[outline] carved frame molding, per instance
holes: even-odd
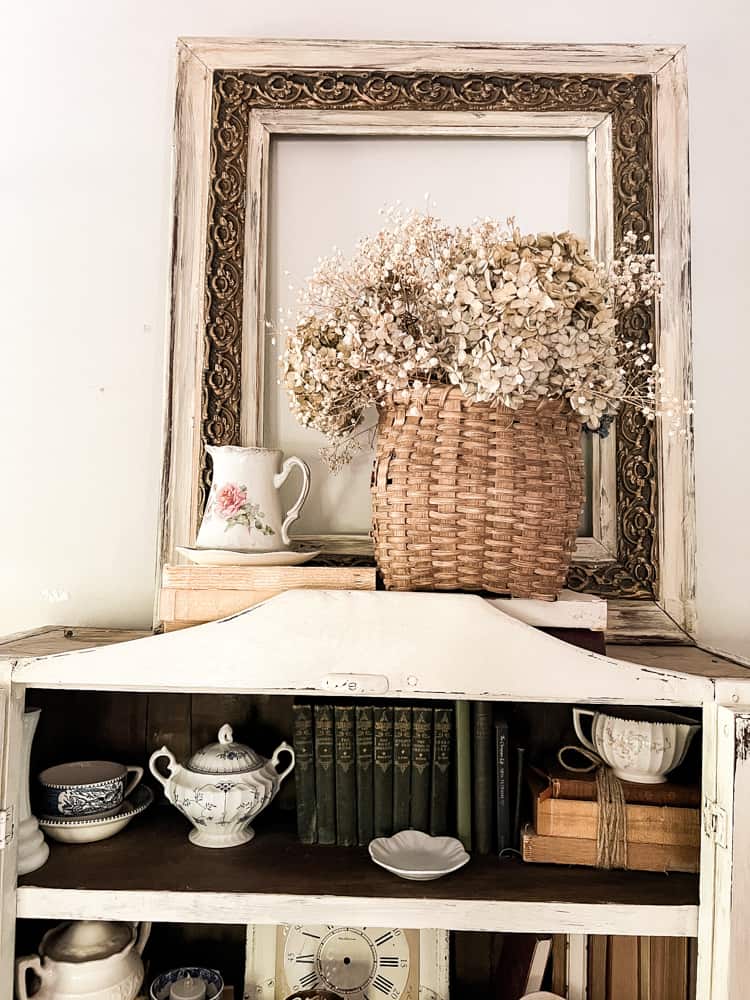
[[[660,311],[631,310],[623,335],[633,339],[654,337],[672,380],[680,387],[690,385],[689,253],[684,49],[676,47],[628,46],[459,46],[408,43],[352,43],[185,40],[180,42],[175,138],[176,164],[175,246],[161,560],[172,561],[175,544],[184,544],[195,527],[209,478],[204,445],[261,441],[260,412],[248,415],[248,399],[262,399],[262,335],[250,352],[244,336],[265,318],[265,253],[261,248],[254,258],[247,254],[248,240],[260,248],[265,241],[265,207],[269,133],[273,131],[304,131],[298,122],[318,116],[320,123],[307,131],[324,131],[326,117],[370,122],[367,131],[391,133],[399,116],[418,134],[419,123],[440,121],[495,120],[542,123],[560,116],[601,119],[589,145],[590,167],[606,158],[608,170],[599,170],[613,209],[599,243],[617,241],[626,229],[653,233],[668,288]],[[617,494],[611,544],[579,553],[570,573],[569,587],[659,607],[666,615],[665,632],[676,638],[675,629],[692,628],[692,533],[674,525],[675,512],[692,521],[692,469],[689,448],[665,437],[630,410],[619,416],[609,475]],[[175,423],[189,416],[191,428]]]

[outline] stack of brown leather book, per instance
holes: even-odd
[[[543,770],[530,767],[528,774],[533,806],[533,825],[526,826],[522,838],[522,853],[524,861],[573,865],[596,866],[599,806],[596,800],[596,779],[594,773],[571,773],[558,766]],[[698,785],[684,785],[667,782],[660,784],[640,784],[623,782],[626,806],[627,854],[626,868],[634,870],[698,872],[700,832],[700,791]]]

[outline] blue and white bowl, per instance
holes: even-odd
[[[224,984],[221,974],[216,970],[199,967],[180,967],[161,974],[154,979],[151,985],[149,995],[152,1000],[169,1000],[170,986],[179,979],[184,978],[189,975],[193,978],[202,980],[206,985],[206,1000],[222,1000],[224,989]]]
[[[136,766],[129,766],[107,761],[80,761],[55,766],[42,771],[38,778],[41,788],[41,812],[48,817],[77,817],[93,815],[105,816],[114,814],[143,777],[143,769]]]

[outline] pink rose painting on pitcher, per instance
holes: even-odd
[[[229,482],[223,485],[218,489],[213,498],[211,511],[213,515],[225,521],[225,531],[234,525],[243,525],[257,530],[266,535],[274,534],[273,529],[262,520],[266,516],[260,509],[260,505],[255,503],[248,499],[247,486]]]

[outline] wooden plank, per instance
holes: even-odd
[[[256,838],[247,848],[212,852],[209,864],[198,864],[196,850],[187,840],[188,824],[170,805],[155,806],[117,836],[81,849],[75,845],[54,844],[47,866],[21,879],[18,896],[19,916],[44,918],[149,919],[236,923],[242,911],[259,923],[348,921],[357,925],[393,921],[401,926],[467,930],[629,933],[695,934],[697,915],[697,881],[694,876],[572,870],[561,866],[541,870],[515,862],[502,864],[494,857],[473,857],[468,866],[448,878],[414,885],[373,866],[366,849],[300,845],[295,835],[261,817],[256,824]]]
[[[463,137],[562,138],[586,138],[610,116],[601,112],[569,112],[437,111],[425,110],[416,115],[410,111],[372,109],[365,111],[329,109],[260,109],[252,112],[252,120],[273,134],[320,135],[413,135],[420,136],[449,135]]]
[[[645,940],[649,941],[648,958],[648,973],[649,993],[644,995],[647,1000],[688,1000],[688,939],[677,938],[653,937]]]
[[[21,746],[24,705],[24,689],[11,686],[11,672],[8,664],[0,663],[0,808],[7,810],[5,831],[6,843],[0,846],[0,997],[12,996],[16,924],[16,886],[17,858],[20,818],[19,813],[20,806],[19,783],[21,762],[20,755],[15,749]]]
[[[638,937],[623,936],[610,939],[608,950],[608,961],[609,965],[608,976],[608,1000],[648,1000],[640,996],[638,969]]]
[[[173,144],[173,245],[170,290],[169,346],[165,370],[164,455],[161,486],[157,567],[157,597],[161,565],[174,554],[177,545],[191,544],[195,536],[197,517],[198,477],[192,473],[197,469],[200,447],[201,419],[200,379],[203,366],[204,285],[207,238],[211,124],[212,72],[187,44],[177,43],[177,79]],[[193,470],[187,479],[184,472]]]
[[[308,566],[294,567],[202,566],[166,565],[162,575],[162,587],[167,589],[208,590],[235,590],[240,591],[296,589],[332,589],[375,590],[376,572],[374,567],[361,568]]]
[[[681,49],[679,45],[527,43],[379,41],[354,41],[307,39],[271,39],[216,37],[182,37],[179,42],[187,47],[209,68],[239,69],[244,68],[269,69],[286,67],[344,69],[377,67],[385,72],[446,71],[462,72],[607,73],[654,73]]]
[[[607,601],[595,595],[578,594],[565,589],[560,594],[557,600],[552,602],[539,600],[496,597],[486,597],[487,602],[510,616],[531,626],[567,629],[583,629],[603,632],[607,627],[607,618],[608,608]]]
[[[592,935],[589,939],[588,1000],[607,1000],[608,937],[603,935]]]
[[[669,670],[691,675],[712,678],[723,678],[750,681],[750,668],[694,646],[656,645],[628,645],[614,644],[608,647],[608,652],[619,659],[659,670]]]
[[[686,50],[682,47],[657,73],[653,90],[654,111],[655,231],[655,250],[663,284],[657,319],[659,362],[671,394],[689,401],[692,396],[692,350],[689,161],[688,150],[689,135]],[[691,634],[695,631],[695,566],[696,536],[693,446],[691,436],[671,433],[669,420],[656,422],[657,441],[659,522],[659,603],[677,624]]]
[[[608,603],[608,618],[607,637],[609,642],[632,644],[637,643],[670,643],[692,645],[692,639],[654,602],[643,600],[630,600],[619,598],[609,598]]]
[[[150,631],[143,630],[56,626],[27,633],[20,633],[0,641],[0,659],[11,657],[35,657],[129,641],[151,635]]]

